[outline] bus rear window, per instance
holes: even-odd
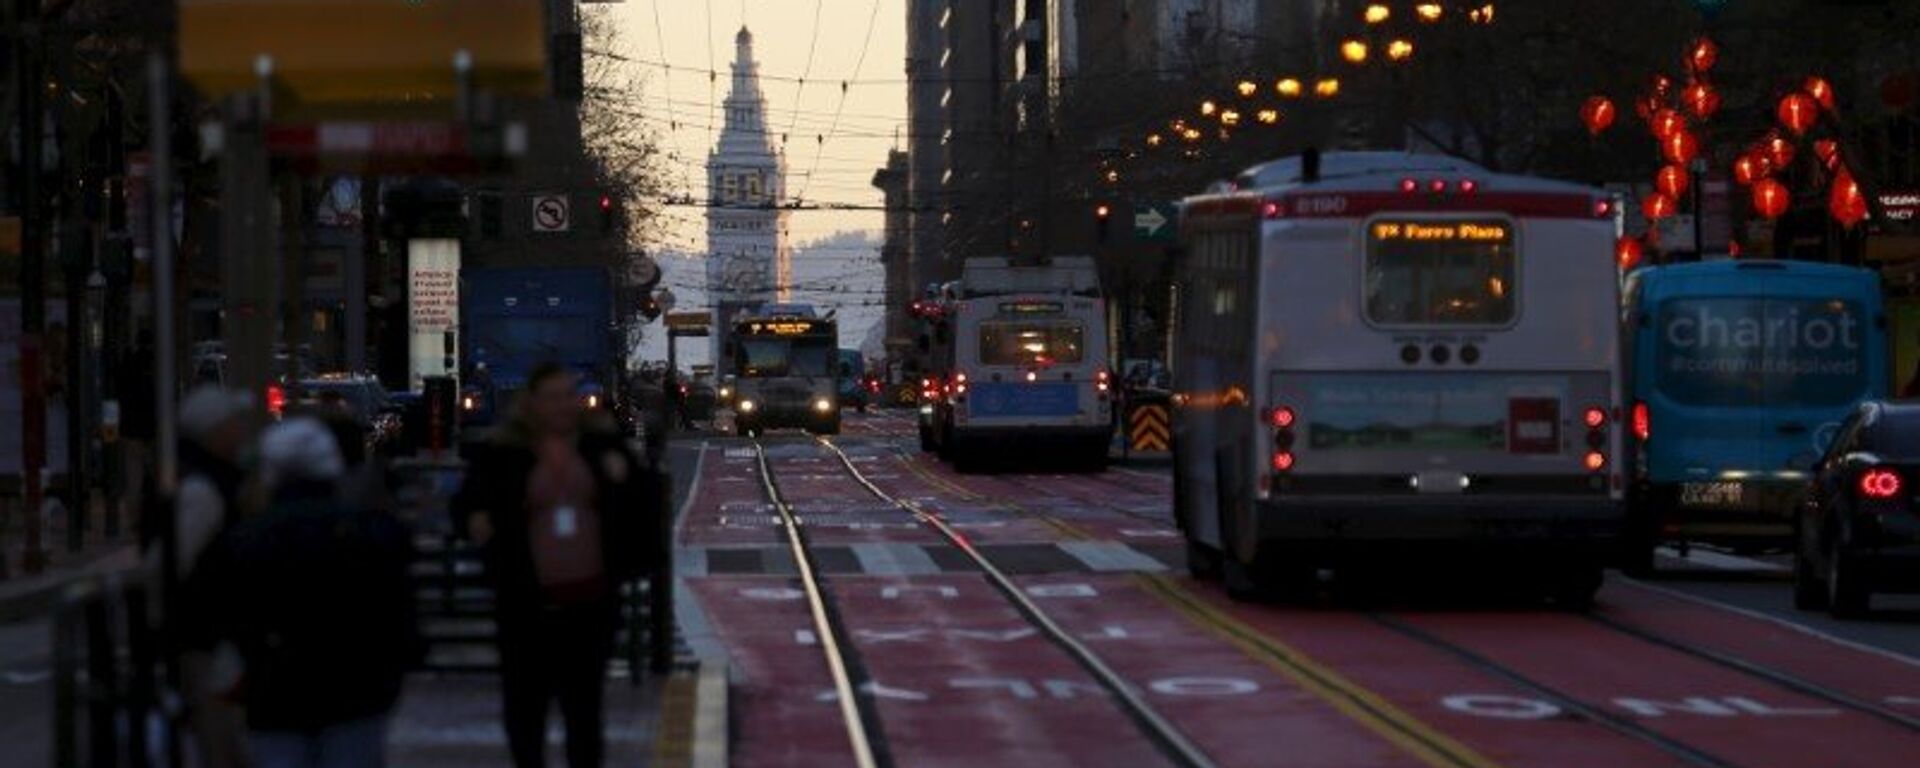
[[[1502,220],[1405,220],[1381,219],[1368,225],[1366,248],[1365,301],[1368,320],[1376,325],[1408,326],[1507,325],[1515,318],[1515,254],[1512,223]]]
[[[1084,351],[1084,330],[1082,324],[1074,322],[989,322],[982,324],[980,331],[980,362],[985,365],[1019,365],[1077,363],[1082,360]]]
[[[1865,335],[1857,303],[1840,300],[1714,297],[1670,300],[1660,304],[1655,330],[1657,379],[1660,390],[1678,403],[1697,406],[1844,405],[1860,397],[1866,390]]]

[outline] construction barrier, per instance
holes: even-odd
[[[1131,452],[1151,453],[1169,451],[1171,444],[1170,401],[1164,393],[1135,393],[1128,401],[1126,424],[1128,447]]]

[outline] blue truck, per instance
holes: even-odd
[[[619,363],[614,334],[613,293],[609,272],[599,267],[559,268],[471,268],[462,271],[461,332],[463,370],[462,409],[466,426],[485,426],[498,420],[534,367],[544,363],[562,363],[580,374],[582,404],[595,408],[609,407]]]

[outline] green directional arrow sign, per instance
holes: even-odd
[[[1178,210],[1174,203],[1168,202],[1156,202],[1135,206],[1133,222],[1135,239],[1141,241],[1172,242],[1177,241],[1177,230]]]

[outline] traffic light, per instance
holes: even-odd
[[[1096,204],[1094,211],[1096,219],[1097,235],[1097,243],[1104,245],[1109,242],[1111,225],[1112,209],[1110,204],[1104,202]]]
[[[600,218],[600,228],[602,233],[610,233],[614,231],[616,222],[616,208],[614,199],[610,194],[603,192],[598,199],[598,206]]]

